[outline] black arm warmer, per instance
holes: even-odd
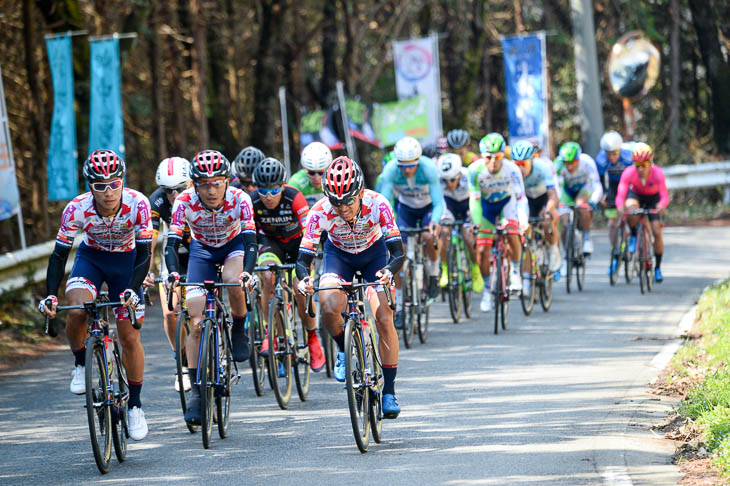
[[[311,264],[315,256],[309,253],[300,252],[296,265],[296,275],[299,280],[302,280],[310,275],[311,270]]]
[[[243,233],[243,238],[245,251],[244,262],[244,271],[250,274],[252,273],[256,263],[258,252],[257,241],[255,233]]]
[[[46,285],[47,291],[47,295],[57,295],[58,289],[61,281],[65,273],[65,268],[68,256],[71,250],[70,248],[56,243],[54,250],[50,256],[47,271]]]
[[[177,238],[172,238],[168,237],[167,245],[166,245],[164,253],[165,255],[165,262],[169,273],[178,272],[179,274],[178,249],[182,239]]]
[[[149,269],[151,253],[151,243],[136,243],[136,254],[133,272],[130,278],[129,288],[136,290],[141,286]]]
[[[387,242],[387,247],[390,254],[390,258],[385,268],[387,269],[394,275],[400,270],[403,264],[405,257],[403,250],[403,245],[402,241],[399,237],[398,239],[394,239]]]

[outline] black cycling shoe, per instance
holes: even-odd
[[[245,333],[241,332],[236,332],[232,330],[231,336],[232,342],[232,357],[234,361],[239,362],[243,362],[249,359],[250,353],[249,342],[248,337]]]
[[[398,310],[395,315],[394,320],[394,325],[396,329],[403,329],[404,325],[403,318],[403,311],[399,310]]]
[[[192,391],[190,400],[187,403],[186,411],[184,417],[185,421],[189,424],[194,425],[201,425],[201,401],[199,389],[199,385],[192,384]]]
[[[429,279],[428,288],[428,292],[429,298],[434,299],[439,295],[440,291],[439,282],[439,278],[435,276],[431,276]]]

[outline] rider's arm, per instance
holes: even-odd
[[[136,245],[136,256],[133,270],[128,287],[131,289],[138,289],[141,285],[149,269],[151,256],[150,248],[151,244],[150,242],[138,243]]]
[[[479,164],[472,164],[469,168],[468,176],[469,186],[469,209],[473,222],[478,225],[482,219],[481,191],[476,181],[478,175],[476,169]]]
[[[65,272],[66,261],[71,250],[71,247],[56,243],[54,250],[50,257],[47,270],[46,287],[47,291],[46,295],[57,295],[58,289]]]
[[[310,211],[305,225],[304,234],[301,241],[299,254],[296,266],[296,274],[298,279],[302,280],[306,277],[310,276],[311,264],[316,254],[322,232],[328,229],[327,225],[328,219],[324,212],[324,205],[330,203],[326,198],[322,198],[313,205]]]
[[[293,213],[297,216],[301,230],[304,231],[306,227],[306,222],[309,211],[309,207],[305,198],[301,191],[297,191],[293,199],[292,204],[292,209]]]
[[[595,162],[591,157],[586,154],[581,154],[581,157],[585,159],[587,169],[591,182],[591,193],[590,202],[596,205],[599,203],[603,195],[603,189]]]
[[[241,226],[241,230],[245,248],[244,263],[244,272],[252,273],[256,263],[257,255],[256,230],[256,226],[253,215],[253,205],[249,195],[242,191],[239,191],[240,202]]]
[[[167,268],[170,273],[179,272],[178,249],[182,241],[186,219],[185,221],[186,204],[180,199],[176,199],[172,206],[170,226],[168,230],[167,244],[164,250],[164,257]]]
[[[402,240],[399,236],[398,238],[387,240],[386,243],[390,256],[389,260],[385,268],[391,272],[394,276],[399,271],[403,264],[405,257]]]
[[[432,210],[431,221],[438,224],[441,220],[444,204],[443,192],[441,186],[441,182],[436,169],[432,161],[428,160],[424,162],[423,157],[419,166],[423,168],[429,184],[431,200],[433,206]]]
[[[150,204],[147,198],[143,196],[141,200],[137,203],[137,216],[135,222],[135,242],[136,254],[134,266],[128,289],[136,289],[140,287],[150,267],[151,255],[150,249],[153,238],[153,227],[151,221],[151,213]]]

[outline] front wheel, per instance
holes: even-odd
[[[402,288],[402,302],[400,307],[403,321],[402,324],[403,338],[405,346],[409,350],[412,346],[415,332],[414,325],[416,306],[415,277],[413,274],[413,262],[407,261],[403,271]]]
[[[565,257],[566,261],[566,289],[567,293],[571,293],[571,275],[573,270],[575,254],[574,256],[574,230],[572,224],[568,233],[566,246],[566,253]]]
[[[112,448],[112,424],[111,409],[108,398],[109,385],[107,371],[107,365],[102,340],[94,336],[90,336],[86,345],[85,387],[87,416],[93,453],[99,471],[103,474],[109,473]]]
[[[201,425],[203,445],[206,450],[210,447],[212,432],[214,408],[216,372],[217,364],[216,359],[215,324],[211,319],[207,319],[201,323],[202,330],[201,334],[199,362],[201,366],[199,370],[200,382],[201,408]]]
[[[458,323],[461,317],[462,303],[462,295],[463,291],[460,272],[457,259],[457,251],[453,243],[449,247],[447,257],[447,266],[449,279],[448,286],[448,293],[449,307],[453,322]]]
[[[382,439],[383,416],[382,407],[382,391],[384,384],[384,378],[380,360],[377,351],[377,341],[372,318],[368,317],[369,338],[366,348],[366,361],[371,374],[369,378],[370,385],[369,408],[369,418],[373,439],[376,443],[380,443]]]
[[[220,438],[226,438],[228,432],[230,413],[231,391],[231,387],[233,383],[232,376],[232,371],[233,363],[230,344],[227,332],[227,325],[219,336],[218,350],[220,365],[220,383],[215,386],[215,398],[218,430]]]
[[[293,365],[295,382],[299,398],[302,402],[307,400],[308,393],[310,385],[310,372],[311,356],[308,344],[308,333],[305,325],[301,319],[297,319],[293,331],[293,349],[294,353],[292,361]],[[295,316],[296,311],[292,308],[292,312]]]
[[[113,443],[117,459],[120,463],[125,461],[126,457],[129,436],[128,429],[128,411],[127,407],[129,395],[129,390],[126,372],[121,359],[122,353],[121,347],[115,334],[113,337],[113,349],[107,349],[107,352],[113,352],[113,373],[111,369],[109,374],[112,374],[112,382],[114,393],[113,397],[112,420],[113,427],[112,432]]]
[[[186,413],[187,405],[191,393],[190,389],[185,390],[185,377],[187,373],[186,339],[189,329],[189,316],[186,310],[182,310],[178,316],[176,328],[176,351],[175,355],[176,361],[176,376],[178,387],[181,406],[183,415]],[[190,433],[194,433],[196,429],[195,426],[185,422]],[[188,376],[188,383],[196,378]]]
[[[286,332],[286,317],[283,304],[277,297],[270,299],[269,308],[269,341],[268,370],[277,403],[281,409],[287,409],[291,397],[292,385],[292,356]]]
[[[530,272],[529,283],[526,288],[523,277],[523,285],[520,298],[523,311],[526,316],[530,315],[534,306],[536,295],[536,285],[537,281],[536,277],[537,269],[534,256],[534,250],[530,244],[528,244],[523,248],[520,266],[522,273],[527,266]]]
[[[502,261],[501,263],[501,258],[494,258],[492,262],[491,275],[493,282],[491,287],[493,295],[494,315],[494,335],[498,334],[499,330],[499,321],[500,305],[502,298],[503,286],[501,271]]]
[[[345,352],[346,384],[348,403],[352,427],[358,449],[363,453],[367,452],[370,438],[369,415],[369,389],[366,376],[367,364],[365,360],[365,352],[361,338],[361,332],[353,319],[348,319],[345,331]]]

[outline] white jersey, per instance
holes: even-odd
[[[461,202],[467,200],[469,197],[468,170],[466,167],[461,167],[460,172],[460,179],[458,184],[453,191],[449,190],[448,186],[445,180],[441,178],[441,185],[444,197],[447,197],[456,201]]]

